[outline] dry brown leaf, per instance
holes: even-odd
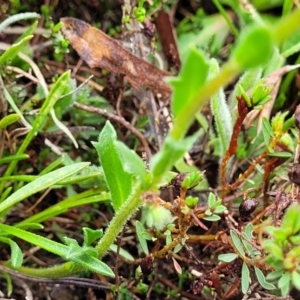
[[[113,72],[125,75],[128,80],[134,88],[139,88],[142,84],[153,90],[154,92],[162,94],[163,98],[170,96],[171,92],[171,88],[164,80],[165,77],[173,75],[164,71],[163,71],[140,58],[135,56],[126,50],[116,41],[97,28],[91,26],[87,23],[78,19],[66,17],[67,18],[61,18],[62,26],[62,31],[64,35],[70,42],[72,46],[83,60],[92,68],[98,67],[106,69]]]

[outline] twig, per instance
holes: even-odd
[[[39,82],[39,80],[35,77],[27,72],[26,72],[23,70],[17,67],[11,66],[6,66],[6,69],[13,72],[18,73],[23,76],[29,79],[36,84],[40,83]]]
[[[129,130],[135,135],[138,137],[144,148],[147,153],[148,157],[151,157],[151,152],[148,143],[143,135],[135,128],[128,122],[122,117],[113,114],[108,112],[107,110],[96,107],[88,106],[81,104],[77,102],[74,102],[74,106],[85,111],[98,114],[103,116],[122,125]]]
[[[11,269],[0,264],[0,270],[11,275],[13,277],[29,281],[48,284],[72,284],[78,286],[103,290],[110,290],[111,288],[109,284],[105,284],[96,280],[83,278],[69,277],[62,278],[58,279],[51,279],[27,275]]]

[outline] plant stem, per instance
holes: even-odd
[[[21,273],[31,276],[46,278],[60,278],[80,273],[80,272],[84,272],[84,268],[83,267],[72,262],[68,262],[66,263],[48,268],[36,268],[22,267],[15,269],[8,263],[4,265],[6,266]]]
[[[109,249],[109,248],[113,243],[119,234],[129,218],[133,215],[141,204],[141,196],[142,192],[139,186],[135,187],[133,192],[116,213],[109,225],[104,235],[101,239],[99,243],[97,244],[96,249],[98,253],[98,258],[101,259],[104,255]]]
[[[280,21],[273,31],[274,33],[274,37],[275,41],[279,44],[282,42],[296,30],[299,28],[300,10],[299,8],[292,13],[290,14]]]
[[[173,129],[169,133],[172,138],[176,140],[183,138],[186,132],[192,123],[195,117],[195,114],[200,111],[203,107],[208,101],[211,96],[216,93],[220,88],[225,86],[236,76],[237,76],[240,70],[236,63],[232,60],[225,64],[224,64],[219,73],[213,78],[206,83],[204,85],[199,91],[193,101],[189,102],[182,110],[175,120]]]

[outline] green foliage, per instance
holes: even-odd
[[[13,45],[0,56],[0,68],[4,63],[9,64],[10,64],[13,59],[24,46],[25,45],[32,39],[33,35],[29,35],[29,36],[23,38],[22,40],[17,43]]]
[[[169,79],[169,81],[174,88],[174,91],[172,97],[172,112],[174,113],[175,117],[181,112],[183,108],[187,106],[189,102],[193,101],[196,94],[201,86],[205,82],[208,75],[209,65],[207,61],[202,53],[192,48],[189,55],[186,63],[183,67],[180,76],[177,78]]]
[[[280,227],[269,226],[264,229],[265,233],[269,235],[269,239],[263,241],[262,245],[264,249],[268,254],[265,260],[267,264],[268,264],[275,270],[267,275],[267,280],[275,281],[283,296],[287,295],[292,285],[298,289],[299,289],[299,261],[300,249],[299,245],[300,239],[299,235],[300,225],[299,216],[300,208],[299,204],[295,203],[289,207],[284,216]]]
[[[16,144],[17,149],[13,156],[6,152],[0,164],[9,164],[0,179],[1,202],[0,209],[3,223],[12,208],[28,198],[46,189],[66,189],[63,194],[67,195],[63,200],[12,225],[0,224],[0,241],[10,246],[11,256],[9,266],[29,275],[48,277],[60,277],[90,271],[113,277],[114,273],[109,265],[102,262],[102,258],[109,250],[132,262],[137,259],[115,242],[129,218],[135,216],[135,229],[139,246],[143,253],[156,259],[165,258],[180,251],[188,239],[196,239],[189,231],[191,227],[198,226],[210,234],[197,235],[197,243],[222,242],[225,246],[218,258],[223,263],[238,266],[237,273],[241,272],[241,291],[246,295],[251,284],[257,280],[263,290],[280,290],[282,295],[287,295],[292,285],[300,290],[299,257],[299,206],[292,205],[285,214],[279,227],[268,226],[263,233],[270,237],[259,246],[257,232],[265,225],[260,221],[265,217],[257,218],[255,228],[248,220],[236,217],[238,225],[229,225],[231,211],[240,200],[241,196],[228,204],[226,193],[262,194],[261,183],[265,184],[276,174],[271,164],[267,165],[274,158],[289,158],[295,149],[297,142],[297,133],[285,132],[293,125],[287,125],[286,112],[277,114],[270,123],[269,118],[259,116],[247,127],[247,120],[238,119],[243,114],[236,110],[236,96],[245,101],[247,113],[252,109],[261,110],[273,98],[274,84],[270,84],[268,75],[284,63],[284,59],[299,51],[299,40],[291,38],[293,32],[297,35],[299,11],[292,12],[291,1],[284,1],[283,12],[288,18],[278,18],[273,27],[267,27],[257,10],[244,9],[238,1],[227,1],[238,16],[243,28],[238,32],[229,16],[219,1],[214,0],[224,20],[220,21],[220,15],[209,17],[200,11],[192,18],[194,25],[187,19],[181,22],[179,27],[181,51],[184,63],[179,76],[169,79],[173,92],[170,104],[173,116],[172,128],[163,141],[161,148],[150,158],[149,169],[139,155],[117,139],[117,132],[108,120],[94,145],[96,150],[88,148],[82,156],[76,156],[76,161],[95,160],[91,154],[98,154],[101,169],[97,166],[88,167],[89,163],[73,161],[70,157],[58,158],[49,150],[50,155],[46,156],[47,165],[41,163],[46,154],[39,153],[39,165],[32,166],[38,171],[33,175],[24,172],[28,167],[17,168],[17,163],[28,157],[25,153],[37,134],[44,133],[51,126],[54,110],[58,119],[65,118],[65,112],[70,112],[73,124],[103,125],[104,117],[92,117],[85,112],[73,112],[74,101],[102,107],[114,113],[107,101],[87,88],[81,88],[74,96],[70,94],[77,87],[68,70],[60,76],[55,75],[56,80],[47,95],[47,88],[41,92],[38,87],[35,96],[42,100],[46,96],[37,115],[26,117],[30,109],[22,107],[23,102],[30,94],[24,93],[16,103],[14,90],[3,85],[3,93],[14,113],[3,117],[0,121],[0,130],[7,130],[20,119],[29,130],[22,141]],[[236,156],[229,162],[222,179],[222,196],[209,192],[206,203],[200,205],[200,197],[188,194],[191,190],[204,182],[202,172],[194,171],[186,173],[178,187],[178,197],[171,203],[160,198],[158,190],[171,186],[170,181],[186,156],[200,136],[200,143],[208,139],[207,143],[201,144],[204,160],[212,154],[221,158],[220,166],[230,151]],[[113,209],[107,204],[107,209],[112,215],[106,230],[83,227],[83,241],[82,246],[74,239],[57,234],[65,243],[53,241],[30,231],[43,229],[41,223],[80,205],[94,205],[110,199]],[[39,269],[22,267],[23,259],[22,248],[13,240],[14,236],[57,255],[68,262],[51,268]],[[124,8],[123,22],[128,25],[133,18],[142,24],[159,7],[169,8],[172,1],[154,1],[151,7],[147,1],[140,0],[136,7]],[[51,31],[47,38],[53,41],[55,59],[61,61],[69,45],[59,31],[61,24],[54,24],[51,19],[52,8],[44,5],[41,10],[46,26]],[[32,24],[28,31],[0,56],[1,73],[9,79],[6,68],[32,38],[36,24]],[[212,57],[223,47],[229,28],[237,38],[229,47],[228,59],[222,66]],[[0,24],[0,31],[14,21],[36,17],[36,14],[22,14]],[[226,103],[225,86],[230,83],[235,84],[230,105]],[[205,114],[200,116],[199,111],[210,101],[213,120],[208,120]],[[202,127],[196,134],[186,136],[190,125],[197,119]],[[132,297],[127,285],[122,283],[119,288],[119,297]],[[150,287],[137,277],[135,288],[143,293]],[[229,171],[242,169],[249,164],[252,172],[237,173],[237,180]],[[216,235],[214,229],[226,220],[229,230],[224,229]],[[87,222],[94,217],[89,210],[79,217]],[[146,116],[136,122],[139,130],[144,131]],[[73,189],[70,184],[77,184],[79,189],[85,189],[89,186],[96,187],[83,192]],[[178,290],[170,289],[166,292],[170,297],[177,297]],[[93,130],[84,136],[89,140],[99,132]],[[143,204],[141,222],[135,214]],[[224,276],[220,270],[220,277],[212,283],[223,282]],[[175,270],[180,274],[181,266],[174,260]],[[216,124],[217,133],[210,131],[210,124]],[[108,83],[103,78],[94,80],[104,85]],[[20,3],[16,0],[13,7],[21,9]],[[237,83],[232,80],[244,71]],[[157,294],[164,294],[155,285]],[[218,293],[218,289],[214,285],[211,289]],[[156,244],[150,250],[148,244]],[[280,44],[288,37],[286,44]],[[202,25],[204,30],[197,33]],[[261,133],[256,134],[261,125]],[[189,169],[197,169],[193,164]]]
[[[261,252],[256,249],[251,242],[253,238],[253,226],[250,222],[245,228],[240,237],[236,231],[231,230],[230,232],[231,240],[234,246],[236,253],[228,253],[219,255],[218,258],[221,262],[229,263],[239,258],[243,260],[241,272],[241,289],[244,294],[248,292],[251,282],[250,270],[253,268],[247,264],[248,260],[247,261],[248,256],[254,264],[261,256]],[[259,283],[264,289],[269,290],[275,290],[275,286],[266,280],[266,278],[264,274],[259,268],[254,266],[254,271],[257,279]]]
[[[209,193],[208,200],[208,208],[205,212],[206,217],[204,219],[208,221],[217,221],[221,219],[218,215],[218,214],[222,214],[226,209],[227,208],[223,205],[222,204],[222,200],[217,198],[213,193]]]
[[[181,187],[187,190],[196,187],[203,179],[203,174],[199,172],[189,172],[184,178],[182,182]]]
[[[20,116],[17,114],[11,114],[4,117],[4,118],[0,120],[0,130],[1,130],[16,122],[20,119]]]
[[[46,250],[62,257],[75,263],[83,266],[87,269],[104,275],[114,277],[113,271],[104,263],[98,260],[95,255],[91,255],[94,250],[86,247],[80,247],[75,240],[66,238],[66,245],[60,244],[36,234],[34,234],[24,230],[10,226],[2,224],[0,224],[0,229],[5,232],[15,236],[26,241],[36,245]]]
[[[233,53],[233,58],[236,62],[241,70],[258,67],[258,66],[266,64],[270,59],[273,53],[274,42],[273,40],[271,31],[264,26],[259,24],[254,25],[249,27],[240,35],[237,47]]]
[[[144,236],[146,235],[143,235],[146,231],[142,223],[138,221],[136,223],[136,233],[141,247],[143,251],[146,255],[149,255],[149,251],[147,243],[147,237]]]
[[[7,198],[2,202],[0,204],[0,214],[5,212],[7,209],[12,207],[21,201],[29,196],[34,194],[48,187],[52,186],[56,183],[68,177],[86,167],[89,163],[79,163],[59,169],[42,176],[21,188]]]
[[[127,151],[116,141],[116,133],[114,129],[108,121],[100,134],[98,143],[94,143],[94,145],[97,150],[99,154],[100,162],[103,169],[106,182],[110,190],[112,198],[112,203],[115,210],[119,210],[122,205],[128,198],[132,191],[134,179],[133,174],[126,165],[126,154],[132,156],[138,160],[133,152]],[[133,167],[136,171],[140,167],[140,163],[136,164],[130,164],[130,167]],[[121,150],[123,150],[123,155],[121,154]]]
[[[223,89],[221,88],[216,94],[211,97],[211,109],[216,122],[216,127],[220,140],[220,145],[221,157],[223,157],[225,152],[229,145],[232,134],[232,128],[233,128],[230,110],[226,102],[225,94]],[[218,62],[214,59],[212,59],[210,65],[210,77],[215,76],[219,71],[219,67]]]

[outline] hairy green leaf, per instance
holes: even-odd
[[[187,61],[184,65],[182,70],[180,76],[168,80],[174,88],[172,98],[172,111],[175,116],[176,117],[180,112],[189,102],[194,100],[194,98],[201,87],[205,83],[208,73],[209,65],[202,52],[192,49],[189,54]]]
[[[221,88],[218,92],[211,97],[211,109],[215,119],[215,122],[218,134],[219,134],[221,150],[221,157],[223,157],[229,145],[232,133],[233,128],[231,116],[228,105],[227,106],[224,90]],[[209,77],[214,77],[219,71],[219,66],[217,60],[211,58],[209,73],[210,71]]]
[[[264,289],[269,290],[273,290],[277,288],[272,284],[266,281],[266,279],[263,273],[259,268],[255,267],[254,266],[256,276],[260,284]]]
[[[121,207],[131,193],[133,184],[133,174],[129,172],[125,169],[123,160],[116,143],[116,133],[113,127],[109,121],[107,121],[99,136],[99,140],[93,144],[96,149],[98,153],[100,162],[104,172],[105,179],[111,194],[112,200],[112,204],[116,212]]]
[[[248,267],[246,263],[244,261],[242,267],[241,281],[241,285],[243,294],[246,294],[249,289],[250,283],[251,283],[250,272]]]
[[[236,232],[231,230],[230,233],[231,238],[234,245],[239,252],[242,256],[245,256],[245,252],[243,246],[243,245],[239,237]]]
[[[221,254],[218,256],[218,260],[223,262],[227,262],[227,263],[231,262],[237,258],[238,257],[236,253],[228,253],[226,254]]]

